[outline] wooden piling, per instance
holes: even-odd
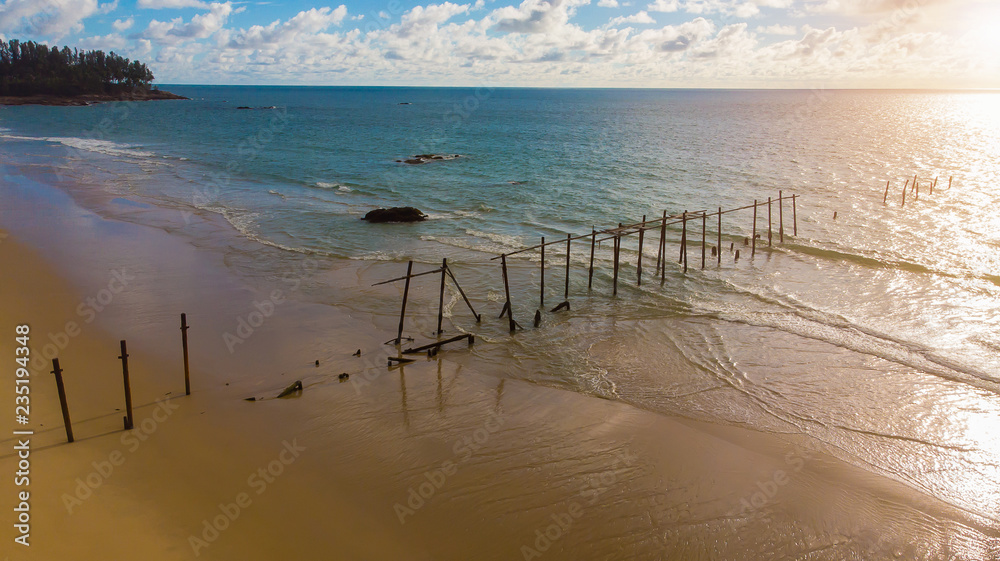
[[[437,328],[436,335],[440,335],[442,333],[443,311],[443,306],[447,269],[447,260],[446,258],[442,260],[439,300],[439,311],[437,321]]]
[[[450,266],[444,268],[451,279],[459,293],[476,319],[477,323],[481,322],[481,315],[476,312],[470,301],[458,282],[450,267]]]
[[[619,271],[619,262],[620,240],[620,233],[616,231],[614,239],[613,274],[613,295],[617,295],[617,290]],[[623,225],[619,222],[619,229]]]
[[[953,176],[949,176],[949,185],[948,189],[950,190],[952,186],[952,184]]]
[[[919,183],[915,181],[914,184],[914,192],[915,196],[914,201],[919,200]]]
[[[702,236],[701,259],[701,268],[704,269],[706,260],[706,225],[707,217],[705,212],[702,212]]]
[[[637,263],[637,285],[641,286],[642,267],[642,263],[644,239],[644,225],[639,228],[638,254]],[[646,221],[646,215],[642,215],[642,219],[643,225]]]
[[[409,287],[413,264],[412,259],[408,263],[407,272],[405,280],[403,296],[397,336],[395,343],[397,345],[401,344],[405,313],[408,296]]]
[[[657,265],[657,270],[661,272],[661,278],[663,277],[665,269],[665,244],[666,230],[667,214],[666,210],[663,210],[662,215],[662,219],[660,231],[660,237],[658,246]]]
[[[753,208],[753,216],[752,239],[752,250],[751,257],[755,256],[756,238],[756,233],[757,211],[757,201],[755,198]]]
[[[678,263],[682,263],[686,252],[686,233],[687,211],[685,210],[682,216],[682,234],[680,246],[680,250]]]
[[[590,255],[590,262],[588,274],[588,290],[592,288],[593,275],[594,269],[594,261],[596,241],[596,227],[592,227],[592,239]]]
[[[186,313],[181,313],[181,319],[182,343],[185,386],[185,391],[186,395],[190,395],[191,391],[190,386],[189,361],[188,343],[187,332],[189,328],[186,321]]]
[[[779,242],[783,244],[783,198],[782,191],[779,190],[779,200],[778,198],[779,206]]]
[[[887,198],[890,186],[890,181],[887,181],[887,182],[884,195],[883,204],[885,205],[887,202]]]
[[[682,246],[683,266],[683,270],[686,274],[688,270],[688,259],[686,230],[687,212],[685,209],[684,214],[684,233]]]
[[[121,355],[118,357],[122,362],[122,366],[124,387],[126,411],[126,416],[124,419],[124,430],[130,430],[134,427],[133,420],[133,413],[128,362],[128,357],[126,341],[121,339],[120,344]]]
[[[544,308],[544,287],[545,265],[545,237],[543,236],[541,237],[540,256],[540,307]]]
[[[516,328],[516,323],[512,314],[512,308],[510,296],[509,283],[506,259],[506,255],[502,253],[501,258],[502,269],[506,300],[505,307],[509,321],[509,328],[512,334]]]
[[[906,192],[909,185],[909,180],[907,180],[906,184],[905,184],[902,192],[901,207],[905,207]]]
[[[768,247],[772,247],[772,201],[771,197],[768,197]]]
[[[67,439],[70,443],[74,442],[74,439],[63,380],[62,375],[62,370],[60,367],[58,358],[52,358],[53,368],[52,373],[55,375],[57,387]]]
[[[797,224],[796,201],[796,195],[794,194],[792,195],[793,215],[793,236],[797,236]]]
[[[572,237],[571,234],[567,234],[567,238],[566,259],[566,275],[565,282],[564,299],[568,299],[570,277],[570,273],[571,241]]]
[[[718,221],[717,242],[717,246],[718,250],[717,252],[718,262],[717,264],[721,266],[722,238],[722,207],[720,206],[718,210]]]

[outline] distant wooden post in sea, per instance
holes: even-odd
[[[128,357],[126,340],[120,340],[120,346],[121,354],[118,358],[122,361],[122,366],[124,387],[126,411],[126,416],[124,419],[124,430],[130,430],[134,427],[133,422],[133,416],[132,401],[128,363]]]
[[[190,385],[189,360],[188,344],[187,331],[189,327],[186,320],[186,313],[181,313],[181,319],[182,343],[185,386],[185,394],[189,396],[191,392]]]
[[[752,250],[751,257],[755,257],[756,239],[756,233],[757,211],[758,203],[755,198],[753,206],[753,221],[751,242],[752,244]]]
[[[545,290],[544,286],[545,268],[545,237],[541,236],[540,255],[540,308],[544,308],[544,294]]]
[[[68,442],[73,443],[74,439],[63,380],[62,373],[58,358],[52,358],[53,370],[52,372],[55,376],[64,424],[66,434]]]

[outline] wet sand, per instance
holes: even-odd
[[[13,335],[15,324],[30,324],[33,360],[59,341],[70,320],[79,324],[60,351],[77,442],[66,444],[49,364],[32,373],[31,547],[4,547],[12,559],[722,559],[806,558],[811,559],[988,559],[1000,557],[1000,535],[992,521],[977,519],[905,486],[841,462],[809,440],[673,418],[616,402],[502,377],[448,358],[466,353],[461,345],[403,367],[386,368],[389,334],[372,318],[351,310],[297,300],[292,290],[231,354],[224,335],[265,304],[275,287],[245,287],[216,255],[163,231],[100,218],[56,194],[37,196],[6,186],[2,227],[11,235],[0,241],[0,331]],[[125,433],[118,340],[128,337],[136,429]],[[191,326],[192,396],[184,396],[178,316],[186,310]],[[2,527],[12,528],[13,479],[4,475]],[[361,289],[347,263],[343,269],[317,273],[341,281],[341,291]],[[15,472],[14,440],[7,437],[0,455],[0,474]],[[300,395],[274,399],[294,379],[306,386]],[[45,218],[44,228],[13,214],[18,207]],[[13,357],[13,336],[0,337],[0,356]],[[0,426],[8,436],[15,427],[7,414]]]

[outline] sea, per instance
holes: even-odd
[[[313,282],[298,296],[373,314],[394,338],[403,284],[371,285],[405,273],[410,260],[416,272],[433,271],[445,260],[481,320],[477,322],[449,277],[443,313],[447,334],[474,333],[481,342],[458,359],[496,374],[624,402],[668,416],[813,439],[832,455],[954,507],[971,535],[995,535],[1000,524],[1000,110],[1000,92],[826,90],[690,90],[178,86],[163,87],[191,100],[62,107],[0,107],[0,156],[7,167],[38,170],[101,216],[163,228],[219,255],[233,272],[250,284],[271,282],[304,261],[359,271],[356,283]],[[612,239],[598,234],[591,277],[591,237],[573,239],[567,263],[565,238],[686,212],[695,217],[684,225],[671,220],[661,249],[658,223],[644,232],[642,283],[638,281],[639,234],[623,237],[615,295]],[[405,334],[420,340],[435,337],[439,274],[415,278]],[[360,219],[373,208],[417,206],[428,219],[414,224],[373,224]],[[548,240],[544,262],[538,249],[507,256],[512,315],[521,327],[511,335],[507,318],[498,318],[507,299],[499,257],[539,243]],[[697,214],[751,206],[723,215],[720,246],[718,217]],[[681,256],[681,236],[687,239],[687,269]],[[411,164],[418,154],[443,157]],[[565,300],[569,310],[549,311]]]

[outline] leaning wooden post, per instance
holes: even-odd
[[[540,258],[540,307],[544,308],[544,284],[545,262],[545,237],[543,236],[541,237]]]
[[[666,210],[663,210],[658,249],[657,262],[657,270],[660,271],[661,269],[665,270],[665,242],[666,230],[667,214]]]
[[[938,181],[938,177],[935,177],[933,183],[930,185],[929,192],[930,195],[933,195],[933,191],[936,186]]]
[[[948,189],[950,190],[952,186],[952,184],[953,176],[949,176],[949,185]]]
[[[902,193],[901,207],[905,207],[906,191],[909,185],[909,181],[908,179],[906,183],[904,186]]]
[[[722,245],[722,208],[721,205],[718,209],[718,221],[717,244],[717,251],[718,265],[721,265]]]
[[[681,240],[679,258],[678,263],[682,263],[684,260],[684,256],[686,252],[686,233],[687,211],[685,210],[682,215],[682,236]]]
[[[566,274],[564,295],[564,299],[568,299],[569,288],[570,274],[570,260],[571,238],[572,240],[571,234],[567,233],[567,237],[566,262]]]
[[[619,262],[620,240],[620,231],[616,231],[614,239],[613,273],[613,295],[617,295],[617,288],[619,272]],[[623,226],[619,223],[619,229]]]
[[[705,212],[702,212],[702,236],[701,259],[701,268],[704,269],[705,268],[706,254],[706,223],[707,217]]]
[[[684,213],[684,221],[685,225],[684,230],[684,237],[682,245],[683,269],[684,273],[687,273],[688,269],[688,254],[686,246],[687,245],[686,230],[687,210]]]
[[[130,381],[128,365],[128,357],[126,341],[121,339],[120,344],[121,354],[118,358],[122,361],[122,366],[124,386],[126,410],[126,416],[124,419],[124,426],[125,430],[131,430],[133,427],[133,414]]]
[[[590,262],[588,276],[588,290],[592,288],[593,275],[594,269],[594,261],[596,241],[596,228],[592,226],[592,239],[590,255]]]
[[[641,286],[642,264],[644,237],[644,227],[646,220],[646,215],[642,215],[642,225],[640,225],[638,247],[637,270],[637,285]]]
[[[187,333],[188,327],[186,320],[186,313],[182,313],[181,316],[182,346],[185,383],[185,390],[187,396],[191,394],[190,386],[189,359]]]
[[[62,370],[60,367],[58,358],[52,358],[53,368],[52,373],[55,375],[58,393],[68,442],[72,443],[74,441],[67,401],[62,375]]]
[[[408,292],[412,270],[413,262],[411,259],[408,263],[407,272],[405,280],[400,317],[398,327],[397,337],[395,341],[397,345],[401,343],[406,307],[408,296]]]
[[[508,315],[510,332],[513,333],[516,328],[516,323],[512,315],[512,306],[510,296],[509,284],[506,260],[506,255],[502,253],[501,259],[506,301],[505,307]]]
[[[919,200],[919,183],[915,181],[914,184],[914,192],[915,196],[914,201]]]
[[[768,247],[772,247],[772,201],[771,197],[768,197]]]
[[[793,215],[793,236],[797,236],[797,223],[796,200],[796,195],[794,194],[792,195]]]
[[[445,285],[447,270],[447,261],[445,257],[442,262],[441,278],[439,296],[439,312],[437,322],[437,330],[436,334],[438,335],[442,334],[443,311],[443,305]]]
[[[757,208],[758,204],[755,198],[753,209],[753,220],[752,237],[751,241],[752,245],[752,250],[751,257],[755,257],[756,237]]]
[[[883,204],[885,205],[887,201],[887,198],[890,186],[890,181],[887,181],[887,182],[884,195]]]
[[[779,190],[779,200],[778,198],[779,206],[779,242],[783,244],[783,198],[782,191]]]

